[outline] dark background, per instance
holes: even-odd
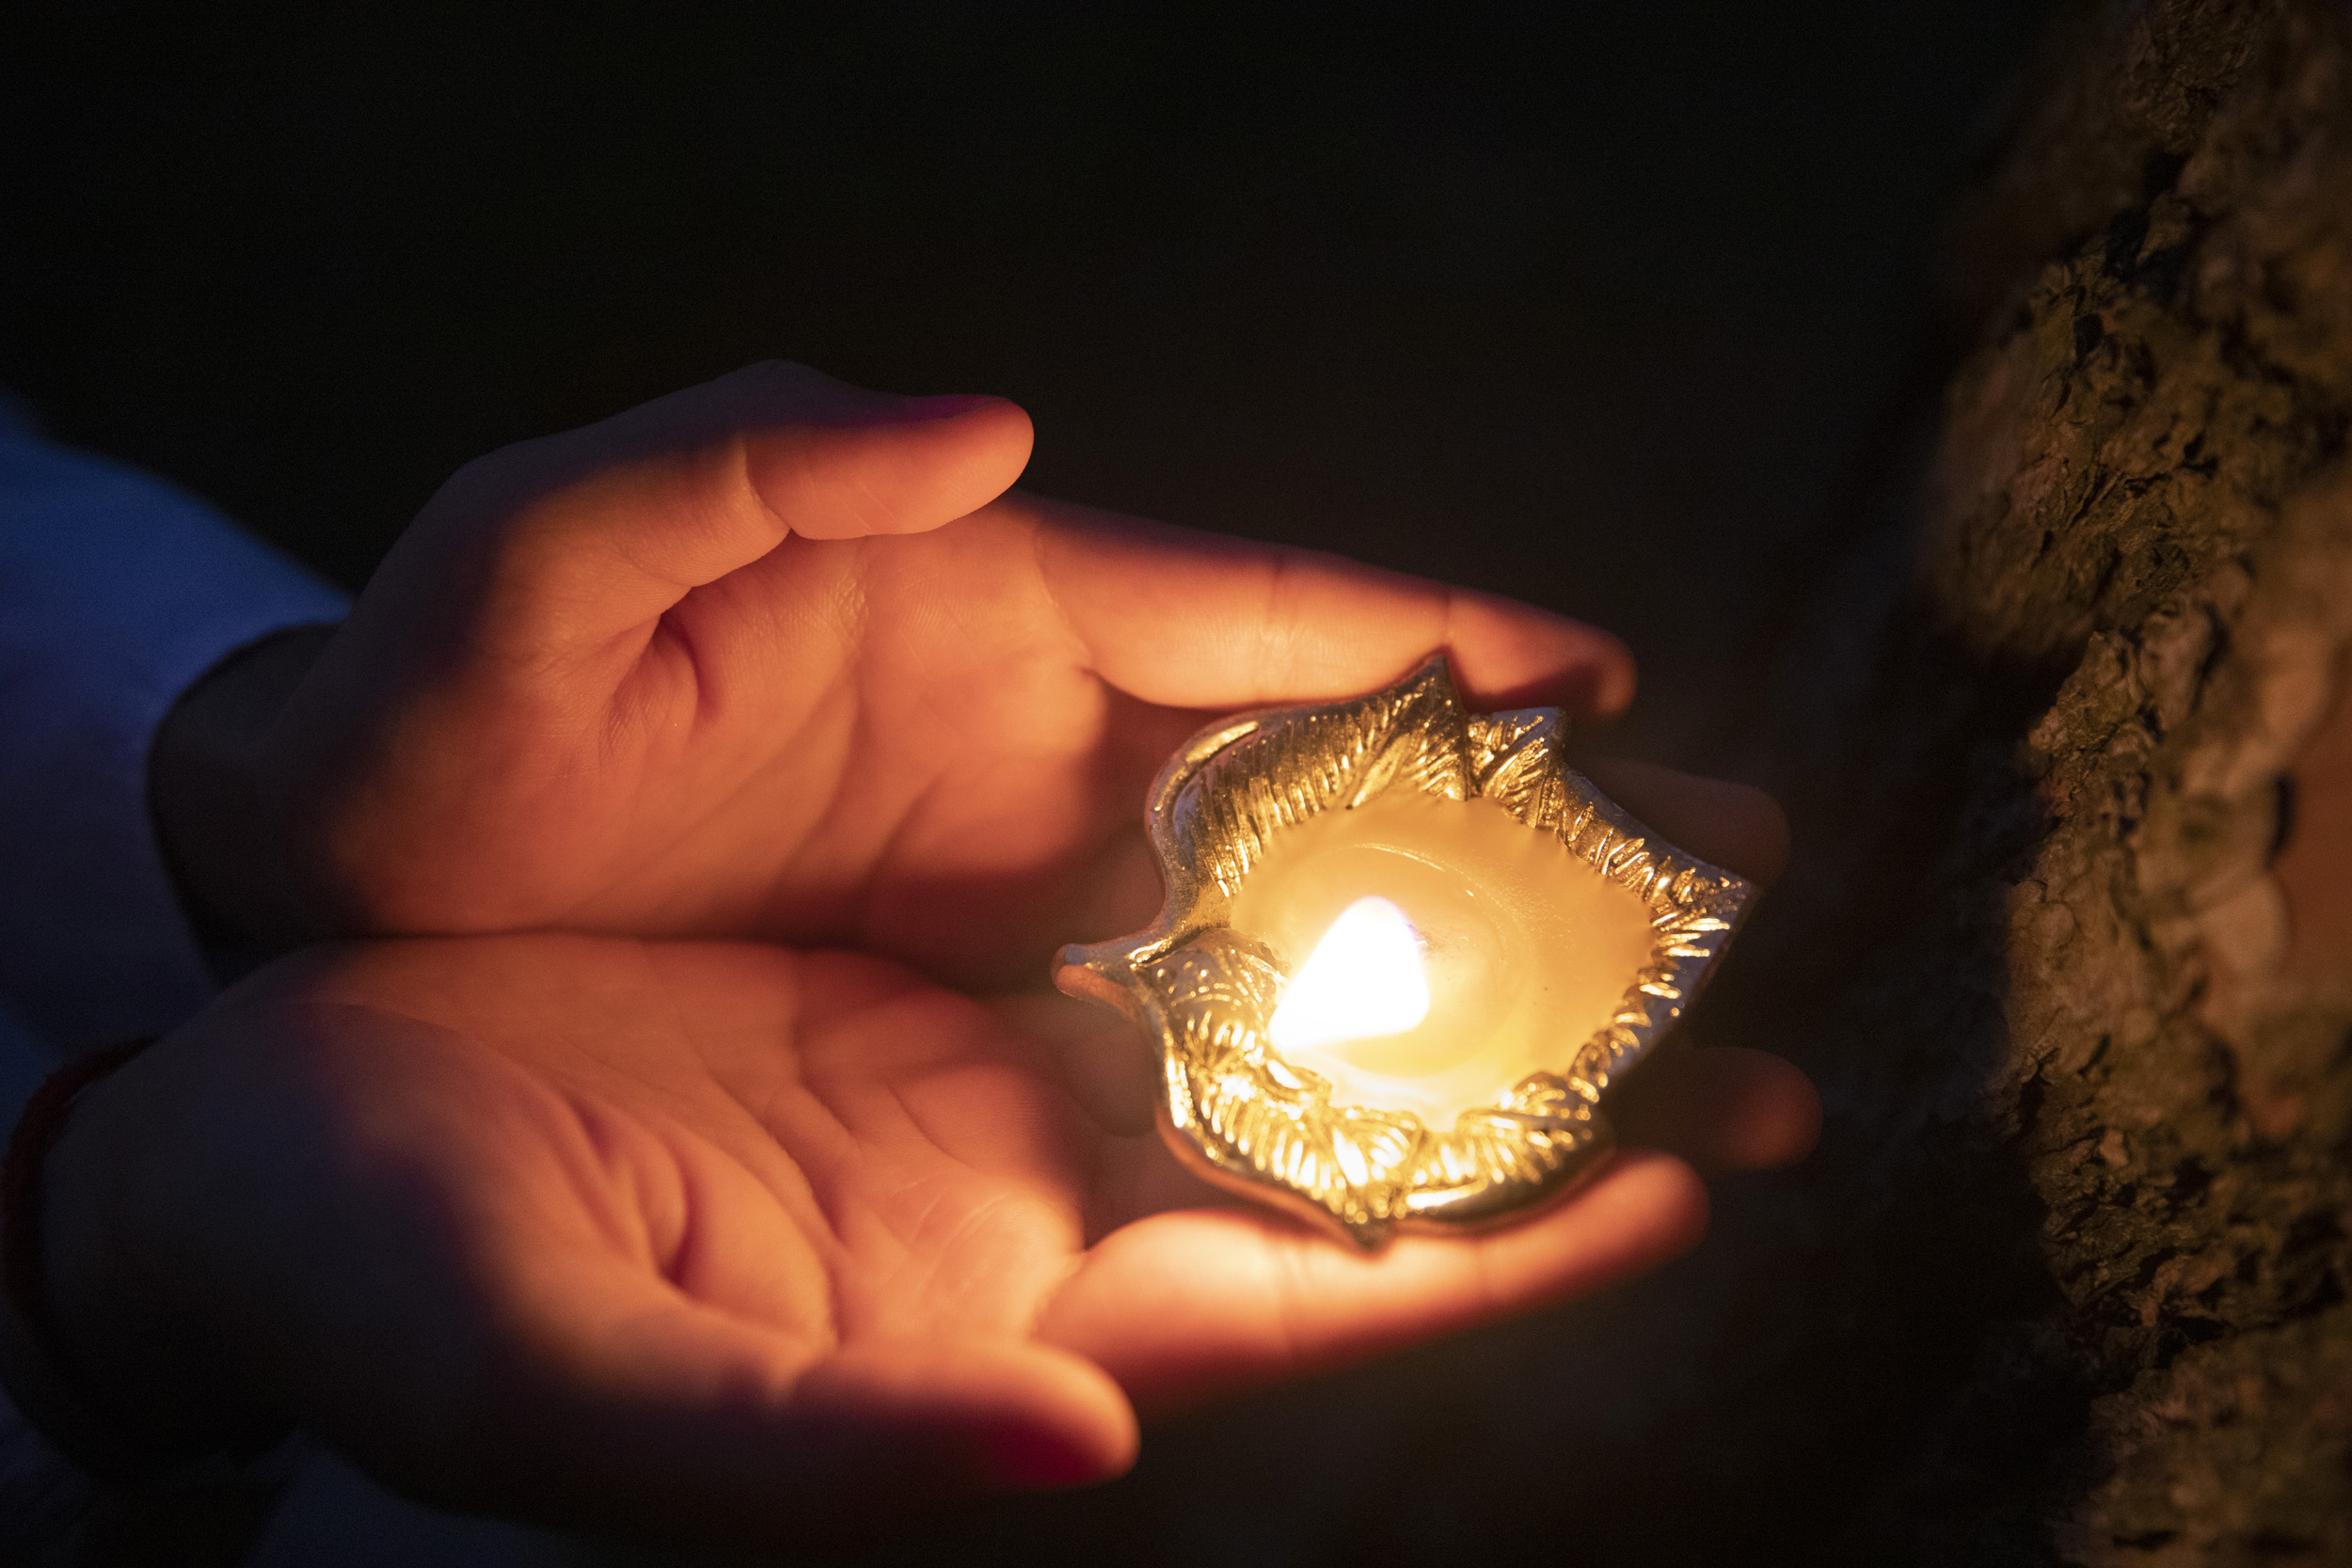
[[[893,391],[1001,391],[1036,417],[1031,487],[1198,526],[1313,545],[1529,598],[1610,625],[1643,658],[1645,691],[1620,747],[1698,767],[1761,628],[1820,571],[1854,456],[1903,385],[1931,385],[1943,369],[1919,331],[1937,224],[2041,19],[2039,0],[1820,0],[1766,6],[1661,0],[1640,6],[885,4],[811,14],[751,4],[630,14],[610,8],[230,8],[157,4],[9,8],[0,57],[0,373],[63,437],[162,472],[352,586],[452,467],[501,442],[584,421],[753,358],[785,356]],[[1446,1560],[1462,1543],[1551,1542],[1571,1560],[1724,1561],[1747,1539],[1804,1540],[1810,1509],[1860,1508],[1868,1469],[1796,1489],[1764,1520],[1739,1457],[1709,1449],[1710,1389],[1692,1383],[1661,1302],[1771,1286],[1736,1267],[1744,1219],[1790,1200],[1766,1177],[1724,1191],[1716,1239],[1658,1282],[1155,1433],[1135,1478],[1080,1497],[981,1514],[912,1554],[1074,1541],[1145,1561]],[[1804,1429],[1804,1406],[1745,1418]]]
[[[1669,755],[1832,510],[1842,465],[1915,348],[1915,303],[1937,214],[2042,8],[2032,0],[1548,6],[903,4],[860,6],[246,8],[156,3],[11,8],[0,84],[0,372],[68,438],[174,478],[352,586],[445,474],[497,444],[581,422],[757,357],[787,356],[892,391],[989,390],[1017,398],[1037,420],[1033,488],[1202,527],[1307,543],[1526,597],[1611,624],[1642,656],[1647,692],[1627,743]]]

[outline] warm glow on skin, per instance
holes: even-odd
[[[1404,912],[1389,899],[1368,895],[1351,904],[1330,927],[1287,989],[1269,1024],[1269,1035],[1278,1049],[1291,1050],[1398,1034],[1416,1027],[1426,1016],[1431,1003],[1417,935]]]

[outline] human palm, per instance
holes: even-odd
[[[1056,944],[1142,923],[1157,895],[1138,810],[1143,787],[1168,751],[1213,711],[1348,694],[1387,682],[1442,647],[1472,697],[1492,705],[1555,701],[1586,714],[1624,703],[1631,664],[1613,638],[1530,608],[1314,557],[1000,492],[1027,459],[1026,417],[992,399],[901,404],[790,367],[764,366],[648,405],[596,427],[492,455],[453,480],[394,552],[279,722],[272,767],[296,888],[325,923],[342,930],[447,933],[556,927],[631,934],[762,937],[881,951],[962,987],[1035,984]]]
[[[1143,1045],[1116,1017],[1054,997],[979,1004],[870,957],[753,944],[523,936],[353,944],[284,959],[87,1097],[55,1159],[57,1191],[103,1195],[52,1219],[55,1278],[72,1350],[118,1405],[182,1425],[246,1397],[305,1425],[401,1487],[442,1502],[567,1523],[743,1538],[872,1526],[871,1508],[1115,1474],[1133,1455],[1136,1418],[1592,1289],[1687,1245],[1704,1220],[1704,1194],[1684,1160],[1657,1151],[1622,1156],[1592,1186],[1531,1223],[1474,1239],[1407,1239],[1369,1259],[1280,1217],[1227,1202],[1181,1169],[1152,1129]],[[1810,1094],[1790,1071],[1749,1052],[1689,1053],[1635,1129],[1703,1163],[1759,1164],[1790,1156],[1810,1137]]]

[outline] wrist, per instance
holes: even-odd
[[[5,1299],[0,1301],[0,1372],[21,1410],[57,1448],[91,1474],[116,1480],[145,1472],[148,1449],[135,1429],[92,1391],[61,1347],[61,1327],[70,1315],[57,1308],[52,1290],[59,1242],[78,1239],[80,1225],[61,1226],[52,1157],[69,1118],[96,1084],[141,1050],[144,1042],[135,1042],[83,1057],[52,1075],[32,1098],[9,1137],[0,1195],[0,1262],[5,1264]]]
[[[191,926],[204,947],[262,957],[301,944],[320,934],[304,916],[292,886],[283,843],[262,784],[267,747],[278,717],[332,634],[332,627],[308,626],[283,631],[229,655],[182,695],[159,726],[150,758],[149,793],[155,831]]]
[[[143,1481],[164,1476],[218,1451],[252,1449],[264,1427],[229,1389],[225,1361],[198,1311],[149,1246],[160,1204],[151,1179],[173,1140],[146,1112],[178,1096],[149,1082],[145,1061],[123,1066],[134,1048],[73,1065],[51,1082],[69,1090],[37,1123],[38,1101],[11,1143],[8,1250],[10,1330],[20,1371],[29,1358],[38,1392],[27,1412],[77,1462],[109,1480]]]

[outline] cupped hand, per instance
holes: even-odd
[[[1653,1148],[1621,1153],[1591,1184],[1528,1223],[1473,1238],[1407,1238],[1369,1258],[1282,1216],[1229,1202],[1182,1170],[1152,1127],[1144,1045],[1116,1016],[1055,997],[977,1003],[869,957],[731,943],[542,936],[393,941],[314,950],[261,972],[198,1022],[85,1094],[49,1164],[45,1222],[61,1348],[105,1404],[161,1434],[189,1435],[250,1406],[295,1419],[398,1487],[452,1506],[607,1528],[753,1540],[873,1530],[879,1519],[979,1490],[1080,1482],[1124,1467],[1144,1417],[1594,1290],[1688,1245],[1704,1224],[1705,1192],[1691,1167],[1768,1165],[1801,1154],[1815,1127],[1812,1093],[1793,1070],[1753,1052],[1685,1049],[1627,1083],[1620,1118]],[[1705,853],[1768,870],[1777,821],[1742,792],[1636,769],[1612,782]]]
[[[426,507],[305,677],[267,741],[266,814],[283,868],[275,885],[317,931],[439,934],[554,928],[631,935],[755,937],[881,952],[963,988],[1037,985],[1059,942],[1105,938],[1147,921],[1158,893],[1141,831],[1141,792],[1166,754],[1213,711],[1354,694],[1395,679],[1434,650],[1448,650],[1470,697],[1486,707],[1556,702],[1580,716],[1621,707],[1632,689],[1630,659],[1608,635],[1531,608],[1344,562],[1005,493],[1029,454],[1027,417],[999,399],[898,399],[857,390],[794,365],[764,365],[468,466]],[[233,846],[228,876],[250,867],[250,846]]]

